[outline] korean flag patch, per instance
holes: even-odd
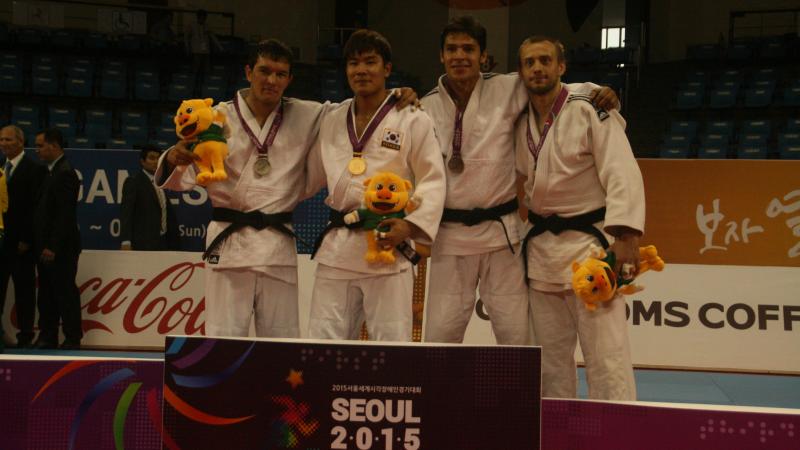
[[[381,146],[384,147],[395,150],[401,150],[402,141],[403,137],[401,132],[386,128],[383,131],[383,136],[381,142]]]

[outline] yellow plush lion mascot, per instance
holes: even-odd
[[[178,137],[191,143],[189,148],[201,158],[196,164],[199,170],[196,179],[197,184],[204,186],[213,181],[221,181],[227,179],[223,161],[228,156],[228,147],[222,130],[226,119],[223,113],[212,108],[213,98],[187,100],[182,102],[175,116],[174,121]]]
[[[410,197],[413,183],[391,172],[379,172],[364,181],[366,187],[364,197],[364,208],[358,209],[347,214],[344,218],[345,223],[352,224],[363,221],[363,229],[368,230],[366,237],[368,250],[364,258],[370,263],[380,262],[390,264],[395,262],[394,249],[379,249],[377,242],[379,233],[389,231],[388,227],[378,227],[382,221],[392,218],[403,218],[419,206],[420,200],[416,197]]]
[[[594,311],[599,303],[606,302],[614,298],[616,292],[628,295],[642,290],[643,287],[633,284],[634,277],[624,275],[627,268],[623,266],[623,276],[616,274],[613,270],[616,258],[614,253],[606,253],[601,247],[593,245],[588,258],[581,262],[573,262],[572,286],[577,297],[581,299],[588,310]],[[649,270],[659,271],[663,270],[665,264],[662,258],[658,256],[657,250],[654,245],[639,248],[639,275]]]

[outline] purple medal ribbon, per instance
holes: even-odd
[[[462,136],[463,120],[464,112],[457,108],[456,113],[452,146],[452,158],[459,159],[461,158]]]
[[[283,112],[283,102],[281,101],[268,133],[263,143],[259,141],[257,137],[248,125],[241,112],[238,99],[233,103],[239,119],[244,129],[252,142],[258,150],[259,156],[268,154],[269,149],[272,145],[282,122]]]
[[[563,106],[568,95],[567,89],[562,86],[561,90],[543,127],[541,135],[538,143],[534,143],[530,125],[530,120],[527,121],[527,142],[530,153],[534,157],[534,161],[538,163],[538,157],[547,135],[556,118]]]
[[[390,92],[390,97],[375,115],[360,139],[358,140],[353,122],[352,108],[348,108],[346,119],[347,121],[347,129],[349,139],[353,148],[353,158],[360,158],[364,147],[378,126],[394,105],[397,99]]]

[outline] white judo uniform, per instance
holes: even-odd
[[[425,341],[461,343],[476,304],[476,287],[488,313],[497,342],[501,344],[530,344],[528,304],[523,263],[519,255],[519,246],[522,221],[515,210],[502,216],[502,224],[495,220],[487,220],[470,226],[462,223],[443,221],[432,250],[431,272],[425,322]],[[463,115],[461,153],[464,164],[464,172],[456,173],[448,168],[445,208],[458,210],[489,209],[516,199],[516,175],[514,167],[514,123],[529,102],[526,91],[516,72],[511,74],[482,74],[474,88]],[[456,105],[444,86],[445,76],[441,76],[437,87],[422,99],[422,104],[435,123],[442,156],[448,161],[451,157],[455,131]],[[570,86],[588,95],[597,85],[588,83]],[[516,250],[511,252],[509,244]]]
[[[569,218],[606,207],[604,219],[594,225],[599,229],[622,225],[643,232],[645,217],[645,201],[642,177],[625,133],[625,122],[618,112],[597,110],[582,96],[571,93],[547,134],[536,164],[530,152],[526,135],[529,121],[533,142],[540,142],[533,110],[519,118],[516,128],[516,146],[517,170],[526,176],[525,201],[530,211],[542,217],[554,215]],[[571,264],[588,256],[589,246],[599,240],[586,232],[567,230],[557,235],[547,231],[528,241],[528,277],[530,281],[529,296],[537,342],[543,347],[542,378],[542,395],[548,397],[577,397],[576,363],[574,357],[577,339],[580,339],[586,367],[590,399],[636,400],[636,392],[629,347],[624,298],[620,295],[611,301],[600,305],[596,311],[587,310],[571,289]],[[610,243],[614,239],[604,233]]]
[[[299,337],[299,326],[297,288],[297,260],[295,239],[269,226],[261,231],[245,226],[226,238],[206,262],[205,279],[206,333],[211,336],[248,336],[251,317],[255,316],[255,330],[258,337]],[[229,154],[225,161],[227,180],[212,183],[206,188],[214,208],[227,208],[243,212],[259,211],[265,215],[292,211],[303,197],[305,182],[307,156],[316,139],[321,118],[328,105],[294,99],[283,99],[283,119],[268,154],[272,169],[264,176],[256,177],[253,167],[259,153],[242,125],[232,102],[238,102],[242,117],[261,143],[265,141],[278,110],[273,111],[261,128],[244,100],[246,89],[238,92],[234,100],[216,105],[228,117],[225,126]],[[179,191],[191,190],[195,185],[196,168],[192,165],[177,167],[159,187]],[[230,223],[212,220],[207,227],[206,246]],[[155,180],[162,180],[166,153],[160,158]]]
[[[435,137],[432,120],[424,113],[406,108],[398,112],[393,106],[362,150],[367,172],[360,175],[351,174],[347,167],[353,156],[353,149],[347,133],[347,111],[353,107],[353,100],[346,100],[325,115],[320,126],[319,142],[308,159],[309,192],[314,192],[324,186],[328,187],[329,194],[325,201],[328,206],[343,213],[362,207],[365,188],[363,182],[376,172],[389,171],[413,182],[414,194],[422,199],[419,208],[404,218],[419,227],[427,236],[419,241],[429,245],[436,236],[444,202],[445,177],[442,159]],[[371,340],[412,341],[412,309],[413,271],[411,263],[399,254],[394,264],[368,263],[364,258],[367,248],[364,231],[335,227],[325,237],[315,257],[318,264],[313,292],[309,324],[309,338],[350,339],[365,318]]]

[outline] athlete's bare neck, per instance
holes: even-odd
[[[539,131],[541,132],[543,125],[551,110],[555,101],[561,90],[563,88],[561,82],[558,82],[550,91],[540,94],[536,94],[529,91],[528,93],[531,105],[533,106]]]
[[[389,91],[385,89],[381,89],[371,94],[361,96],[357,94],[354,98],[355,121],[357,134],[360,136],[372,118],[381,106],[386,98],[389,94]]]
[[[258,102],[249,92],[245,97],[245,102],[256,120],[260,127],[263,127],[267,119],[279,104],[280,100],[273,102]]]
[[[465,110],[474,89],[478,81],[478,77],[464,80],[452,80],[446,76],[444,85],[457,107],[461,111]]]

